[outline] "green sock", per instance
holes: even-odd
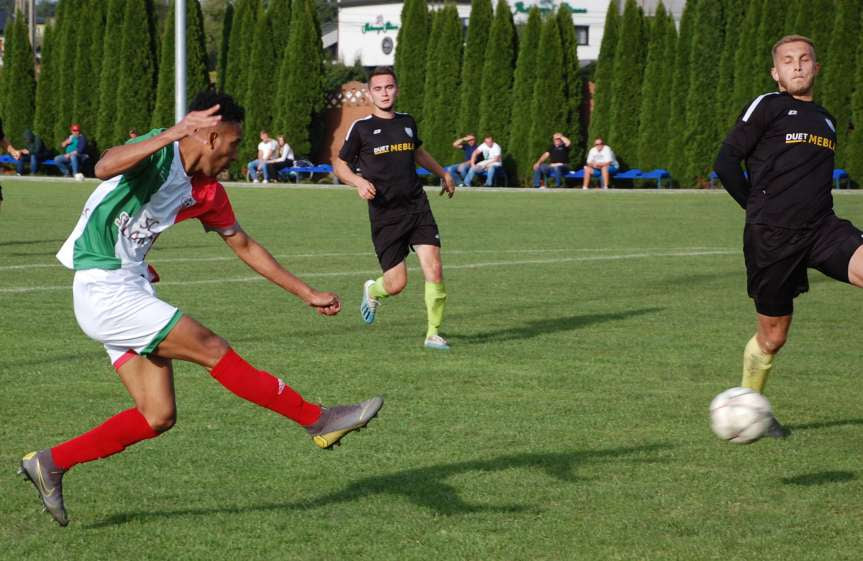
[[[384,280],[382,276],[375,280],[374,284],[370,286],[368,292],[370,297],[374,299],[379,300],[383,299],[389,296],[389,293],[385,290],[384,285]]]
[[[758,344],[756,336],[753,336],[746,345],[743,358],[743,373],[741,386],[752,389],[762,394],[769,373],[772,366],[774,355],[768,354],[763,352]]]
[[[446,299],[446,290],[443,282],[437,283],[425,282],[425,301],[427,310],[428,320],[427,337],[437,335],[442,322]]]

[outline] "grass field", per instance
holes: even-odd
[[[767,390],[778,417],[795,432],[791,439],[740,446],[721,442],[708,431],[707,404],[717,392],[738,384],[742,347],[755,329],[740,249],[742,213],[729,196],[716,192],[469,191],[432,202],[444,242],[444,266],[449,295],[444,331],[454,346],[449,354],[423,350],[425,313],[417,261],[410,256],[411,281],[404,294],[385,302],[373,327],[364,326],[357,312],[361,283],[377,273],[364,203],[347,189],[228,189],[242,226],[315,287],[341,293],[345,311],[335,318],[319,318],[295,299],[260,280],[232,255],[215,234],[204,235],[198,223],[182,223],[162,237],[150,257],[162,276],[158,294],[224,336],[254,365],[280,375],[309,398],[327,403],[356,401],[382,392],[388,400],[379,418],[334,452],[319,451],[296,425],[233,397],[197,365],[176,365],[179,424],[170,432],[103,461],[77,466],[64,480],[71,525],[61,530],[40,508],[34,489],[14,475],[21,454],[71,438],[131,404],[100,347],[78,330],[71,308],[71,276],[53,257],[95,184],[8,181],[0,216],[0,559],[413,560],[859,560],[863,549],[863,423],[860,349],[863,294],[811,271],[811,292],[799,298],[790,342],[778,359]],[[837,213],[863,224],[863,197],[843,193],[836,196]]]

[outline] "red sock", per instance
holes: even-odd
[[[155,437],[159,434],[151,427],[143,415],[137,409],[132,408],[115,415],[97,427],[73,439],[52,448],[51,452],[55,465],[60,468],[66,470],[77,464],[107,457],[122,451],[128,446],[143,440]]]
[[[279,379],[266,372],[257,370],[236,353],[233,349],[229,349],[212,370],[211,375],[227,389],[242,398],[283,415],[306,427],[312,424],[320,417],[321,410],[319,406],[305,401],[303,397]]]

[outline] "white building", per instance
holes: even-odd
[[[338,46],[338,59],[345,64],[353,64],[356,59],[365,67],[394,64],[394,54],[403,3],[390,0],[339,0],[337,40]],[[599,51],[609,0],[508,0],[517,24],[525,21],[530,7],[537,4],[543,12],[556,10],[562,2],[567,3],[573,13],[573,21],[579,43],[578,56],[582,62],[596,60]],[[470,14],[470,0],[454,0],[465,28]],[[670,9],[676,20],[678,20],[686,0],[664,0],[665,6]],[[647,14],[652,14],[659,0],[637,0]],[[430,0],[429,4],[432,9],[442,8],[444,3]]]

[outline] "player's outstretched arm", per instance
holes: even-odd
[[[453,180],[450,174],[443,169],[443,168],[424,148],[420,147],[415,151],[415,159],[416,163],[435,174],[443,180],[443,186],[440,194],[441,196],[445,191],[450,199],[454,195],[455,187]]]
[[[357,188],[358,195],[363,199],[370,200],[374,198],[376,194],[376,190],[373,184],[353,171],[346,161],[337,156],[334,160],[333,168],[336,175],[342,182]]]
[[[221,115],[214,115],[220,106],[216,105],[206,110],[190,112],[178,123],[157,136],[138,142],[116,146],[105,151],[95,167],[95,174],[99,179],[106,180],[129,171],[142,161],[165,146],[188,136],[194,135],[198,130],[216,126],[221,119]]]
[[[295,295],[323,315],[334,315],[340,312],[341,304],[337,294],[330,292],[320,292],[312,288],[287,270],[271,255],[269,251],[238,227],[235,233],[228,235],[222,235],[225,242],[239,258],[253,270],[268,280]]]

